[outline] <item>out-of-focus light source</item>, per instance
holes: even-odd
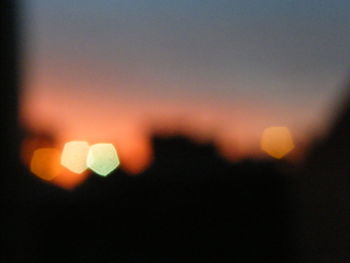
[[[30,166],[31,161],[35,150],[43,148],[54,148],[55,144],[54,140],[48,136],[45,136],[45,133],[44,135],[34,136],[36,135],[29,136],[25,138],[22,142],[21,147],[21,159],[26,166]]]
[[[117,168],[120,162],[115,148],[112,144],[105,143],[101,143],[99,144],[95,144],[91,146],[88,153],[87,162],[87,166],[93,171],[98,174],[102,176],[106,176],[111,173],[111,172]]]
[[[31,172],[40,178],[49,181],[53,180],[55,177],[59,175],[61,171],[60,158],[60,153],[57,149],[53,148],[42,148],[35,151],[34,151],[30,166]]]
[[[277,159],[281,159],[282,158],[294,149],[295,147],[292,136],[288,128],[286,127],[271,127],[264,130],[261,140],[261,149],[268,154],[273,157]]]
[[[67,142],[64,146],[61,156],[61,164],[65,167],[72,172],[79,174],[83,173],[87,168],[87,164],[86,162],[89,149],[89,145],[87,142],[83,141],[70,141],[72,142]]]

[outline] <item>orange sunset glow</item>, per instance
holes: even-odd
[[[313,137],[322,136],[327,130],[330,117],[331,100],[338,94],[329,87],[335,87],[343,72],[333,65],[339,65],[335,57],[333,63],[325,54],[334,54],[331,48],[316,45],[310,34],[296,34],[300,24],[290,20],[286,25],[297,28],[294,33],[277,26],[278,16],[273,23],[257,9],[252,9],[251,18],[256,22],[250,23],[244,19],[237,20],[229,13],[223,12],[221,16],[213,18],[201,3],[192,10],[185,2],[169,8],[150,3],[153,8],[142,7],[127,1],[124,6],[111,8],[105,3],[98,3],[99,8],[94,8],[94,4],[70,7],[59,1],[52,6],[47,1],[37,1],[27,5],[26,41],[22,90],[20,96],[20,117],[23,128],[30,134],[48,133],[50,142],[28,136],[24,138],[22,156],[27,165],[33,151],[41,147],[54,147],[61,150],[68,141],[87,141],[91,144],[106,142],[116,146],[121,163],[120,168],[130,175],[139,175],[152,164],[153,156],[152,139],[154,135],[168,136],[183,135],[199,143],[212,143],[223,157],[232,162],[247,158],[266,158],[269,152],[260,148],[261,136],[267,127],[286,126],[293,135],[294,150],[284,158],[300,158]],[[326,31],[317,33],[328,36],[327,27],[319,27]],[[299,51],[300,43],[309,43],[303,46],[304,52]],[[315,61],[316,53],[322,59]],[[185,15],[184,10],[195,13]],[[57,13],[55,6],[63,11]],[[213,1],[210,5],[221,5]],[[69,26],[62,26],[66,20]],[[43,13],[41,8],[49,11]]]
[[[149,135],[153,133],[162,135],[183,134],[199,142],[214,142],[222,156],[231,161],[249,157],[260,158],[265,155],[259,146],[261,136],[266,124],[271,122],[264,112],[258,113],[247,109],[246,114],[252,114],[241,117],[238,115],[234,118],[217,112],[213,109],[209,109],[198,114],[191,114],[194,110],[184,105],[180,111],[176,112],[176,108],[159,103],[158,107],[162,109],[158,113],[152,110],[150,106],[144,103],[133,106],[117,105],[114,109],[106,98],[104,103],[99,99],[81,96],[77,101],[71,95],[65,98],[64,94],[49,98],[39,94],[23,101],[23,119],[28,129],[34,131],[43,129],[48,130],[55,139],[54,147],[62,148],[66,142],[74,140],[86,140],[91,144],[103,141],[113,143],[117,147],[122,169],[132,175],[141,174],[152,162],[153,151]],[[69,184],[70,187],[83,181],[86,176],[73,174],[67,170],[64,176],[59,177],[53,182],[60,185],[69,178],[68,174],[74,178]],[[26,140],[24,146],[28,147],[36,141]],[[150,118],[142,120],[142,113],[147,115],[148,111]],[[186,111],[190,113],[185,116]]]
[[[97,97],[94,93],[73,91],[69,93],[60,91],[59,86],[71,86],[71,81],[57,80],[57,83],[46,78],[33,78],[29,76],[26,87],[22,95],[21,118],[23,125],[30,133],[37,134],[46,131],[48,136],[46,140],[40,136],[29,137],[23,141],[22,157],[27,163],[35,149],[48,146],[63,149],[65,143],[72,141],[88,141],[90,145],[101,142],[107,142],[112,143],[116,146],[121,163],[120,168],[131,175],[137,175],[141,173],[151,165],[153,158],[153,152],[151,137],[155,134],[169,136],[179,134],[187,136],[197,142],[211,142],[215,144],[219,153],[229,161],[236,161],[246,158],[265,158],[266,154],[260,147],[260,142],[263,131],[268,127],[273,125],[286,124],[293,132],[296,148],[290,158],[303,154],[310,132],[301,125],[311,117],[306,114],[302,114],[296,109],[291,110],[281,107],[280,109],[254,101],[243,100],[238,103],[229,104],[225,103],[221,105],[216,103],[198,99],[197,103],[182,101],[159,100],[153,99],[136,101],[136,99],[125,95],[118,98],[102,93]],[[87,179],[87,174],[78,175],[66,170],[64,174],[52,181],[66,188],[72,188]],[[86,85],[87,90],[92,85],[82,80],[80,85]]]

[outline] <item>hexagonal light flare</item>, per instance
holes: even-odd
[[[277,159],[281,159],[282,158],[294,149],[295,147],[292,136],[288,128],[286,127],[271,127],[264,130],[261,140],[261,149],[271,156]]]
[[[90,147],[87,158],[87,166],[93,171],[98,174],[102,176],[106,176],[116,169],[120,163],[117,153],[117,152],[113,144],[103,143],[98,143],[100,144],[95,144]]]
[[[72,172],[79,174],[83,173],[88,168],[87,165],[87,161],[86,163],[88,153],[90,148],[88,143],[84,141],[72,141],[65,144],[61,156],[61,164],[65,167]]]

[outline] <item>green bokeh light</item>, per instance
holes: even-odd
[[[100,144],[95,144],[90,147],[89,152],[87,158],[87,166],[93,171],[98,174],[102,176],[106,176],[109,174],[119,166],[120,162],[115,148],[113,144],[103,143],[98,143]]]

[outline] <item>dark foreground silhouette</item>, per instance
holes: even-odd
[[[105,178],[93,176],[76,190],[68,192],[46,184],[27,174],[22,176],[28,192],[22,194],[24,204],[23,213],[19,223],[24,225],[25,233],[21,233],[21,238],[27,250],[26,262],[180,262],[184,261],[225,262],[245,261],[284,262],[289,258],[293,247],[290,239],[292,226],[291,219],[288,215],[291,205],[287,199],[288,190],[285,179],[277,170],[273,162],[264,162],[248,161],[237,164],[229,164],[217,155],[212,145],[197,145],[181,136],[167,139],[154,138],[155,162],[146,172],[138,176],[129,176],[119,170]]]

